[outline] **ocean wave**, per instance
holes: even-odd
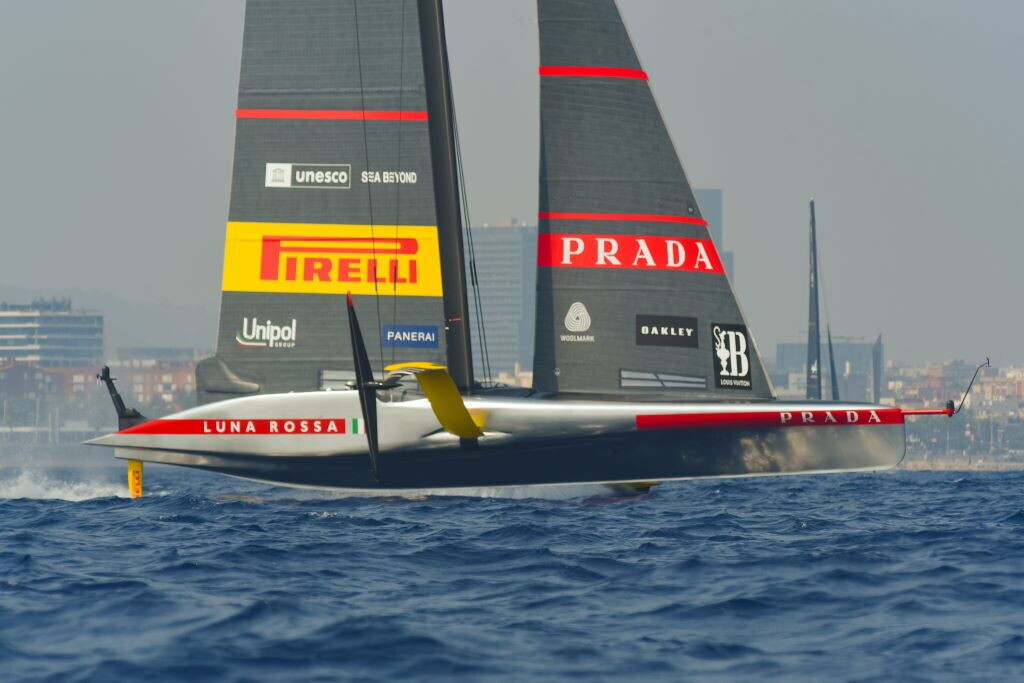
[[[664,484],[648,495],[628,498],[354,497],[279,488],[180,470],[155,468],[147,474],[161,495],[126,502],[119,471],[16,470],[0,472],[0,649],[7,678],[90,680],[125,678],[213,680],[478,680],[879,679],[993,679],[1011,677],[1024,663],[1024,587],[1020,497],[1024,473],[908,473]]]

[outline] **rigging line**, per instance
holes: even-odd
[[[816,236],[816,245],[818,248],[816,258],[816,263],[818,271],[817,275],[819,291],[819,297],[821,301],[827,329],[830,329],[830,317],[829,313],[827,291],[824,278],[822,274],[825,270],[822,266],[822,259],[821,257],[822,251],[820,247],[820,232]],[[836,362],[832,356],[832,346],[829,345],[830,368]],[[819,371],[819,377],[823,376],[823,372]],[[819,339],[820,337],[820,325],[819,327]]]
[[[404,80],[404,65],[407,9],[410,0],[405,0],[402,4],[399,75],[399,100],[398,107],[399,115],[397,141],[398,157],[397,168],[402,169],[402,141],[404,105],[405,101]],[[395,183],[395,207],[394,236],[397,242],[398,236],[398,230],[401,214],[400,204],[401,190],[401,183]],[[393,325],[397,323],[397,281],[392,283],[393,290],[392,295],[392,316],[390,321]],[[397,355],[397,347],[393,344],[390,349],[390,363],[395,364]]]
[[[478,343],[481,353],[481,363],[484,377],[493,383],[483,313],[482,295],[480,291],[479,282],[476,265],[476,258],[465,182],[460,141],[454,103],[454,95],[452,95],[452,104],[453,134],[456,150],[456,159],[462,206],[469,253],[469,265],[470,279],[473,286],[475,316],[477,329]]]
[[[358,8],[359,0],[354,0],[353,4],[357,59],[361,105],[362,111],[366,111],[365,93],[359,24]],[[371,250],[374,264],[378,263],[376,250],[375,229],[373,206],[373,183],[367,183],[369,213],[371,236]],[[374,281],[375,302],[377,314],[378,344],[382,371],[383,373],[384,361],[383,340],[380,332],[382,317],[381,313],[380,296],[376,275]],[[362,120],[362,130],[364,142],[364,154],[366,171],[370,169],[368,134],[366,116]]]
[[[492,381],[488,347],[483,312],[482,295],[480,290],[476,264],[475,243],[474,245],[465,180],[465,175],[458,126],[454,92],[454,88],[449,80],[449,93],[451,108],[453,141],[455,145],[456,169],[458,180],[464,225],[460,226],[465,235],[469,253],[469,275],[473,290],[474,307],[481,364],[484,378]]]

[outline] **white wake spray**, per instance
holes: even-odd
[[[59,500],[76,502],[100,498],[118,497],[123,498],[128,496],[126,485],[98,478],[85,481],[70,481],[53,478],[42,472],[34,470],[20,470],[15,477],[0,478],[0,499],[24,499]]]

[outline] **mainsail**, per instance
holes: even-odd
[[[412,360],[443,362],[445,355],[443,293],[417,0],[312,0],[299,5],[268,0],[247,0],[238,105],[234,167],[224,263],[221,312],[216,356],[201,363],[196,373],[201,403],[249,393],[311,390],[352,377],[353,364],[342,294],[353,292],[374,364]]]
[[[773,395],[759,355],[648,84],[614,0],[539,0],[541,107],[541,152],[536,341],[534,387],[543,391],[735,399],[769,398]]]

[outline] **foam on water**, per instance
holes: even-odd
[[[21,499],[79,501],[106,498],[124,498],[128,496],[125,484],[97,478],[93,475],[86,479],[71,480],[55,478],[47,472],[29,469],[23,469],[13,473],[7,472],[0,479],[0,499]],[[75,475],[80,476],[85,473],[76,472]]]
[[[421,499],[431,497],[451,497],[490,498],[516,500],[553,500],[558,501],[612,495],[623,495],[623,491],[609,486],[598,484],[568,484],[566,485],[553,485],[435,489],[420,491],[406,491],[400,490],[376,492],[354,491],[344,491],[324,492],[314,497],[353,498],[400,498]]]

